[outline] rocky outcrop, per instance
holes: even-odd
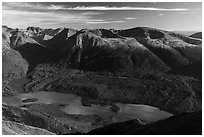
[[[54,133],[52,133],[44,129],[39,128],[30,126],[23,124],[15,122],[9,121],[4,121],[3,119],[2,124],[2,134],[5,135],[54,135]]]
[[[11,48],[16,49],[23,45],[27,44],[28,43],[38,43],[36,41],[27,35],[23,32],[18,30],[14,31],[12,31],[11,34],[10,40],[11,44],[10,42]]]
[[[68,29],[68,28],[64,28],[50,29],[52,28],[48,29],[44,29],[37,27],[28,27],[25,32],[28,35],[34,39],[38,42],[42,44],[46,43],[44,42],[51,39],[56,35],[60,33],[62,31],[66,29]],[[73,35],[76,31],[76,30],[69,28],[70,31],[69,30],[69,35]]]
[[[26,28],[26,32],[31,33],[35,33],[36,34],[41,32],[45,30],[46,29],[43,29],[39,27],[34,27],[30,26]]]
[[[42,128],[55,133],[58,134],[66,132],[67,129],[68,131],[68,127],[66,127],[59,121],[53,117],[48,114],[39,112],[37,111],[31,111],[25,108],[25,109],[12,106],[9,106],[4,104],[2,110],[2,119],[7,121],[11,121],[21,123],[26,125],[35,127]]]

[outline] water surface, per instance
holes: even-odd
[[[130,104],[116,103],[116,105],[120,107],[120,109],[118,113],[113,112],[110,108],[111,106],[92,105],[91,107],[83,106],[81,103],[81,97],[77,95],[73,94],[58,93],[54,92],[48,92],[43,91],[39,92],[31,93],[16,95],[18,96],[7,97],[3,97],[3,102],[7,104],[17,106],[21,106],[27,104],[39,103],[42,104],[63,104],[67,105],[61,110],[69,114],[91,115],[95,114],[100,115],[114,115],[115,120],[118,121],[123,121],[133,119],[139,119],[148,122],[159,121],[157,120],[165,119],[173,115],[169,113],[161,110],[155,107],[150,106],[146,105]],[[23,102],[23,100],[27,99],[37,98],[36,99],[38,100],[34,102]]]

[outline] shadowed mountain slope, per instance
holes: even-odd
[[[192,66],[195,64],[201,64],[202,62],[202,48],[201,43],[202,45],[202,40],[197,39],[189,37],[179,34],[162,30],[152,28],[142,27],[138,27],[136,28],[129,29],[123,30],[117,30],[116,32],[120,35],[124,37],[132,37],[136,39],[142,44],[150,50],[164,62],[165,64],[173,69],[172,71],[177,70],[184,67],[187,68],[192,68],[187,66]],[[186,69],[186,73],[188,71],[190,74],[190,70]]]
[[[109,71],[115,73],[121,73],[122,71],[126,73],[135,73],[147,71],[167,71],[168,67],[156,56],[144,46],[142,45],[133,38],[104,38],[100,37],[101,33],[96,35],[89,31],[85,30],[82,30],[67,39],[63,39],[64,38],[59,36],[63,34],[56,35],[53,39],[57,38],[62,42],[58,45],[59,49],[58,49],[62,59],[65,62],[70,63],[78,68],[83,69],[99,71]],[[109,33],[112,34],[112,32]]]
[[[152,28],[142,27],[132,28],[134,29],[121,30],[117,30],[95,29],[93,30],[83,29],[70,35],[70,29],[65,29],[51,39],[47,41],[44,45],[56,51],[61,61],[71,64],[75,67],[82,69],[98,71],[109,71],[115,73],[121,73],[121,71],[126,72],[130,74],[137,73],[145,73],[148,71],[157,71],[164,72],[169,70],[178,68],[194,64],[200,63],[202,60],[202,45],[201,47],[202,41],[197,39],[192,38],[171,32],[166,31]]]
[[[31,68],[33,69],[37,64],[53,60],[62,63],[68,64],[72,67],[80,69],[95,71],[107,71],[115,74],[124,75],[133,75],[141,73],[154,72],[167,72],[167,71],[181,68],[202,62],[202,42],[201,40],[170,32],[153,28],[141,27],[123,30],[119,30],[93,29],[95,30],[83,29],[79,31],[70,28],[58,29],[45,29],[30,27],[29,26],[25,32],[11,30],[11,44],[13,48],[20,52],[25,59],[29,62]],[[30,37],[40,37],[42,36],[40,44]],[[29,35],[25,35],[25,33],[29,33]]]

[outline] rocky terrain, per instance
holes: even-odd
[[[118,123],[126,129],[121,131],[121,134],[167,134],[167,131],[161,132],[152,132],[149,128],[153,129],[163,125],[161,123],[167,123],[166,128],[170,127],[179,117],[185,116],[178,126],[180,130],[183,121],[191,122],[189,116],[191,115],[196,118],[198,113],[193,112],[201,111],[202,107],[202,40],[193,36],[188,37],[177,33],[153,28],[139,27],[124,30],[90,29],[75,30],[70,28],[46,29],[35,27],[29,27],[24,30],[14,29],[3,26],[2,38],[3,84],[3,97],[19,96],[24,94],[35,93],[42,91],[77,95],[81,97],[81,104],[88,107],[93,105],[112,106],[112,110],[116,113],[121,109],[115,104],[119,103],[130,104],[143,104],[156,107],[174,115],[172,118],[154,123],[145,125],[144,129],[140,118],[136,123],[129,122]],[[7,104],[3,105],[3,134],[78,134],[76,133],[115,134],[116,129],[112,129],[114,125],[107,126],[114,132],[109,132],[106,128],[100,132],[92,130],[106,126],[115,122],[114,118],[110,115],[80,115],[68,114],[61,110],[65,104],[44,104],[34,103],[39,99],[31,98],[25,98],[24,105],[19,106],[15,106]],[[196,124],[198,130],[190,132],[183,132],[184,128],[179,132],[171,130],[171,134],[200,134],[201,128],[200,124]],[[18,133],[13,131],[14,127],[21,129]],[[139,129],[132,132],[132,127]],[[131,128],[126,132],[128,125]]]
[[[3,124],[2,133],[4,135],[31,135],[29,134],[38,135],[54,135],[54,134],[46,130],[40,128],[29,126],[23,124],[10,121],[2,121],[2,126]]]
[[[78,115],[70,115],[64,112],[60,109],[61,107],[57,105],[45,105],[41,104],[37,105],[33,104],[34,105],[28,105],[21,108],[12,106],[4,105],[3,106],[2,112],[4,121],[11,121],[19,123],[21,123],[26,126],[26,125],[43,129],[45,129],[53,133],[58,134],[69,134],[78,132],[85,133],[92,130],[93,129],[105,126],[114,122],[110,116],[100,116],[92,115],[88,116]]]

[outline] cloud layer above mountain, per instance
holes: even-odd
[[[48,2],[44,3],[38,2],[28,2],[30,3],[22,2],[3,2],[2,6],[3,24],[12,27],[17,27],[24,28],[28,26],[53,27],[71,27],[79,29],[84,28],[123,28],[139,26],[147,26],[154,27],[171,30],[171,29],[178,30],[180,27],[180,30],[184,30],[187,28],[193,30],[197,30],[201,29],[201,20],[202,4],[200,3],[162,3],[148,3],[150,2],[142,3],[128,3],[124,2],[118,3],[110,3],[104,2],[96,3],[92,2],[80,3],[75,2],[59,3],[52,3]]]

